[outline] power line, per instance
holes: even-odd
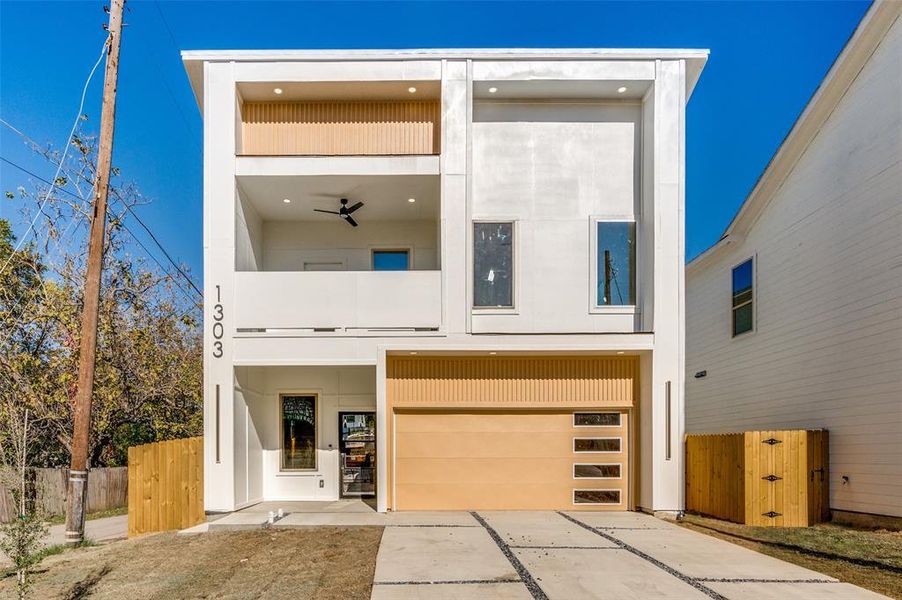
[[[114,212],[113,215],[126,231],[131,235],[133,239],[160,268],[187,297],[193,302],[189,291],[176,283],[177,280],[173,278],[162,264],[148,249],[127,225],[122,218],[122,214],[117,215]],[[51,183],[45,179],[9,160],[4,157],[0,156],[0,160],[24,172],[38,180],[47,184]],[[83,200],[80,196],[64,188],[56,188],[59,190],[79,200]],[[203,298],[203,295],[190,279],[188,279],[195,291]],[[117,198],[126,208],[130,208],[122,199],[117,196]],[[187,276],[183,271],[179,270],[180,273],[187,278]],[[130,213],[137,218],[134,212],[130,210]],[[167,257],[172,261],[167,253]],[[164,252],[166,251],[161,247]]]
[[[115,189],[113,191],[115,198],[120,201],[134,217],[163,253],[175,269],[183,276],[199,295],[203,296],[202,292],[191,278],[171,256],[151,230],[131,207],[121,197]],[[0,123],[7,127],[22,137],[37,149],[40,145],[34,140],[5,120],[0,117]],[[0,156],[0,158],[4,161],[36,178],[49,184],[46,180]],[[48,155],[41,153],[50,163],[57,164],[55,160]],[[85,182],[94,185],[91,181],[82,175],[78,174]],[[58,188],[71,195],[76,196],[64,188]]]
[[[81,118],[87,91],[90,83],[98,66],[102,61],[110,38],[109,35],[104,42],[99,57],[90,72],[84,84],[77,114],[65,143],[63,154],[51,184],[37,212],[25,232],[20,238],[9,258],[6,262],[0,269],[0,276],[6,270],[16,252],[20,250],[25,240],[33,229],[38,219],[51,195],[64,164],[71,142],[73,136]]]

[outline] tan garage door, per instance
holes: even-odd
[[[580,409],[580,411],[396,411],[394,417],[395,452],[394,481],[395,510],[604,510],[625,510],[628,506],[628,412],[614,409]]]

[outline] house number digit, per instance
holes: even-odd
[[[213,313],[214,323],[212,329],[212,333],[214,338],[213,347],[213,358],[221,358],[223,354],[222,338],[224,334],[224,327],[222,321],[224,317],[224,310],[221,301],[221,290],[219,284],[216,287],[217,302],[213,308]]]

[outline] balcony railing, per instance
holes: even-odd
[[[277,329],[427,329],[438,328],[441,323],[441,271],[340,271],[334,272],[236,272],[235,310],[236,326],[238,330]]]

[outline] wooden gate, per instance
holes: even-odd
[[[727,434],[688,435],[686,441],[686,507],[689,511],[756,526],[795,527],[806,526],[826,520],[829,516],[828,495],[828,433],[822,430],[772,430]]]
[[[203,496],[203,437],[182,439],[160,442],[129,448],[128,481],[128,536],[191,527],[205,520]]]

